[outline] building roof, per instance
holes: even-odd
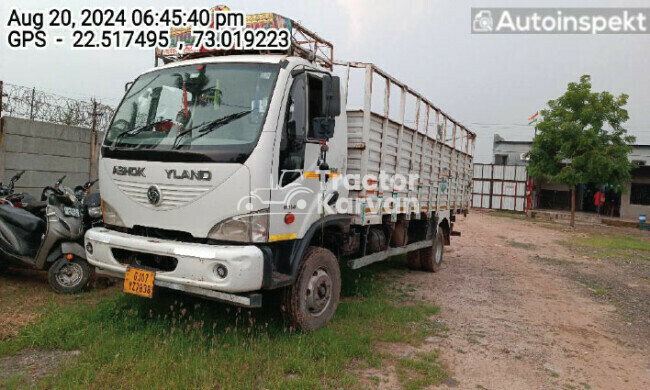
[[[507,140],[495,133],[493,143],[493,156],[501,156],[505,155],[509,156],[509,163],[520,164],[525,164],[527,160],[523,157],[532,144],[532,140]],[[628,156],[629,160],[645,164],[646,165],[650,165],[650,144],[632,144],[633,150]],[[519,146],[519,148],[510,148],[507,146],[512,146],[514,145]]]

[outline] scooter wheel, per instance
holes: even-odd
[[[87,262],[79,258],[68,260],[64,257],[59,259],[52,265],[48,271],[48,278],[50,286],[57,292],[63,294],[74,294],[83,290],[87,285],[90,278],[90,268]]]

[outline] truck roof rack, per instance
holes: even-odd
[[[419,105],[424,105],[424,110],[428,111],[431,110],[442,117],[438,119],[446,120],[459,127],[462,131],[467,133],[468,138],[475,139],[477,135],[460,122],[456,120],[437,106],[424,96],[409,86],[389,74],[372,63],[356,61],[335,61],[334,65],[346,68],[345,75],[343,81],[345,88],[344,92],[347,98],[349,86],[350,68],[364,69],[366,71],[365,94],[365,101],[372,105],[372,85],[373,73],[382,77],[388,86],[393,85],[400,89],[404,99],[405,95],[410,95],[416,99],[418,106],[418,111],[420,110]],[[390,93],[390,88],[385,88],[384,107],[384,115],[387,119],[389,115],[388,108],[388,101]],[[370,106],[363,109],[370,111]],[[400,121],[404,124],[404,118]]]
[[[205,57],[244,54],[282,54],[298,56],[309,60],[325,68],[332,70],[334,62],[333,57],[333,45],[299,23],[281,15],[273,13],[264,13],[246,15],[246,28],[288,28],[291,33],[291,44],[288,50],[250,50],[246,51],[236,50],[206,50],[202,48],[194,48],[192,44],[191,26],[170,29],[170,37],[175,46],[165,49],[156,49],[156,60],[161,59],[165,64],[183,60]],[[176,46],[179,41],[184,46],[180,52]]]

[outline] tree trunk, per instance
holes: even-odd
[[[571,190],[571,210],[570,225],[573,229],[575,226],[575,203],[576,189],[574,185]]]

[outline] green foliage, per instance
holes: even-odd
[[[591,76],[585,75],[580,78],[580,83],[570,82],[567,90],[559,99],[548,101],[548,108],[541,111],[543,120],[536,125],[537,134],[534,138],[530,153],[529,172],[532,177],[545,179],[552,182],[567,184],[572,187],[581,183],[610,184],[620,184],[631,179],[632,164],[628,160],[627,154],[633,149],[630,145],[636,139],[628,134],[623,125],[629,118],[628,113],[625,107],[629,95],[623,94],[617,97],[608,92],[591,92]]]

